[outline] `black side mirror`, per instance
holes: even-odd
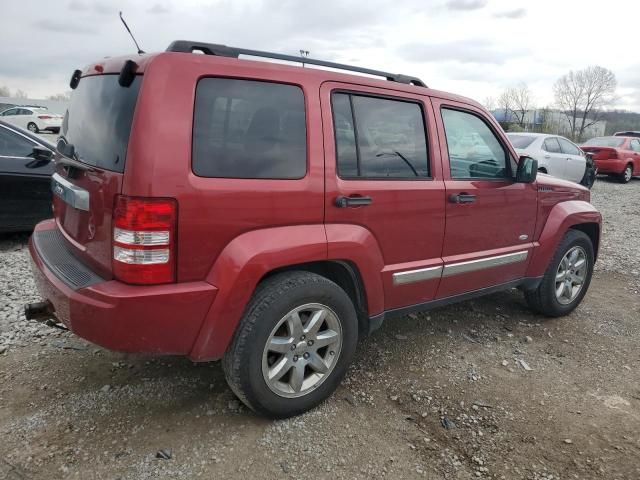
[[[36,161],[48,162],[52,160],[53,156],[53,152],[45,147],[37,146],[33,147],[32,155]]]
[[[528,156],[520,156],[517,170],[516,175],[516,182],[521,183],[531,183],[535,181],[537,176],[538,166],[538,161]]]

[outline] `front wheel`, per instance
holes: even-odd
[[[34,133],[38,133],[39,131],[38,127],[37,127],[36,123],[32,122],[29,122],[27,126],[27,128],[30,132]]]
[[[326,399],[339,385],[354,355],[358,336],[358,326],[355,308],[349,296],[338,285],[324,277],[308,272],[296,271],[278,274],[263,281],[256,290],[223,361],[223,367],[228,384],[234,392],[248,407],[261,414],[273,418],[284,418],[300,414],[314,407]]]
[[[525,292],[525,297],[529,306],[534,310],[545,315],[552,317],[567,315],[579,305],[587,291],[592,277],[594,261],[594,250],[590,239],[584,232],[572,229],[564,236],[537,289]]]

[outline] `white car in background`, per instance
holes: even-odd
[[[556,135],[522,132],[512,132],[507,134],[517,153],[531,157],[538,161],[538,171],[577,183],[583,183],[587,166],[587,159],[585,153],[576,145],[564,137]]]
[[[35,133],[49,131],[47,132],[59,133],[63,119],[62,115],[48,112],[47,108],[39,107],[16,106],[0,112],[0,120],[2,120]]]

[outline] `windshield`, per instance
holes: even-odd
[[[524,149],[528,147],[536,138],[533,136],[521,135],[509,134],[507,135],[513,146],[517,149]]]
[[[622,145],[626,139],[617,137],[597,137],[589,140],[584,145],[595,146],[618,147]]]
[[[118,75],[96,75],[82,78],[72,95],[69,107],[63,120],[61,136],[66,142],[73,145],[75,154],[81,162],[104,169],[119,172],[124,171],[126,153],[135,106],[142,78],[137,75],[130,87],[121,87],[118,82]]]

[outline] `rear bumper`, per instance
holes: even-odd
[[[61,245],[55,251],[41,241],[42,235],[56,229],[54,221],[46,221],[37,225],[29,244],[34,279],[41,296],[52,304],[56,318],[77,335],[104,347],[117,351],[188,355],[196,339],[202,323],[217,292],[215,287],[205,282],[192,282],[153,286],[136,286],[124,284],[115,280],[105,280],[95,275],[87,280],[87,268],[68,251],[60,253]]]
[[[617,159],[611,159],[609,160],[594,160],[594,163],[597,168],[598,173],[606,173],[623,174],[626,164],[625,160]]]

